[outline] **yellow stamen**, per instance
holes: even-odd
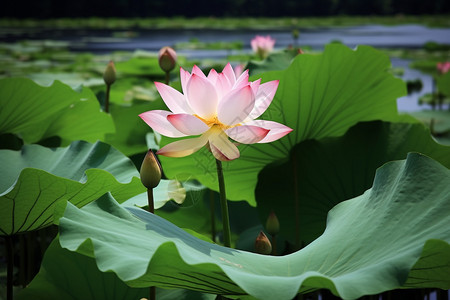
[[[223,130],[229,129],[238,126],[242,125],[241,124],[231,125],[226,125],[219,121],[217,116],[215,116],[211,118],[205,119],[195,114],[193,115],[202,121],[208,126],[212,128],[214,125],[217,129],[217,127]]]

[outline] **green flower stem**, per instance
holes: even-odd
[[[215,242],[216,242],[216,235],[215,216],[215,203],[214,194],[212,190],[210,190],[210,206],[211,224],[211,233],[212,241]]]
[[[14,261],[13,240],[12,236],[5,236],[5,242],[7,258],[7,300],[12,300],[13,298],[13,275]]]
[[[224,235],[224,245],[227,247],[231,247],[231,233],[230,226],[228,209],[226,196],[224,179],[222,165],[221,161],[216,159],[217,172],[218,176],[219,183],[220,201],[222,214],[222,218]]]
[[[109,111],[109,105],[110,93],[110,89],[111,85],[110,84],[106,84],[106,93],[104,106],[104,110],[107,114]]]
[[[19,281],[22,286],[22,288],[25,288],[27,284],[26,275],[26,264],[27,266],[26,259],[26,247],[25,236],[22,234],[18,236],[19,238]]]
[[[148,210],[150,213],[154,213],[154,202],[153,189],[147,189],[148,205]],[[155,286],[151,286],[149,292],[149,300],[156,300],[156,288]]]
[[[165,82],[168,86],[169,85],[170,79],[170,72],[165,72]]]
[[[272,255],[275,256],[277,255],[277,246],[276,235],[272,235],[271,238],[272,236]]]
[[[148,210],[150,213],[154,213],[154,202],[153,193],[153,189],[147,189],[148,205]]]
[[[301,248],[300,237],[300,207],[299,209],[300,203],[299,196],[297,170],[297,160],[295,155],[293,155],[292,158],[293,167],[294,187],[294,197],[295,205],[294,209],[295,213],[295,230],[296,234],[295,239],[295,245],[296,249],[300,249]]]

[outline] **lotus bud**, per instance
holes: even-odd
[[[269,254],[272,252],[272,246],[269,240],[265,234],[264,234],[261,230],[258,236],[255,241],[255,249],[257,253],[262,254],[268,255]]]
[[[103,77],[105,84],[109,86],[113,84],[115,82],[116,78],[116,71],[115,66],[113,61],[110,61],[107,66],[104,72]]]
[[[158,57],[158,61],[161,68],[164,72],[168,72],[172,71],[175,67],[176,65],[177,57],[176,53],[174,49],[166,46],[160,49]]]
[[[143,160],[140,171],[140,176],[142,184],[148,189],[152,189],[156,187],[159,183],[161,179],[162,175],[162,169],[160,164],[158,160],[152,150],[149,150]]]
[[[280,226],[279,221],[274,211],[271,211],[271,212],[268,217],[266,223],[266,230],[269,234],[273,236],[279,233],[280,229]]]

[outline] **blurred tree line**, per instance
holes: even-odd
[[[0,16],[5,17],[50,18],[67,17],[171,17],[177,16],[194,17],[204,16],[225,17],[251,16],[256,17],[311,16],[350,15],[376,15],[407,14],[411,15],[422,14],[444,14],[450,12],[450,0],[444,0],[339,0],[223,0],[219,1],[209,0],[110,0],[80,0],[72,1],[50,0],[16,0],[4,2],[0,11]]]

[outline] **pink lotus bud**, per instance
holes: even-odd
[[[175,50],[172,48],[167,46],[162,48],[161,48],[159,52],[158,59],[159,64],[162,70],[166,72],[169,72],[175,68],[176,64],[177,56]]]
[[[141,182],[147,189],[151,189],[156,187],[159,183],[161,179],[162,173],[162,169],[160,164],[152,150],[149,150],[143,160],[140,171]]]
[[[257,253],[262,254],[268,255],[269,254],[272,252],[272,246],[269,240],[265,234],[261,231],[255,241],[255,249]]]
[[[276,215],[272,210],[268,217],[266,223],[266,229],[269,234],[273,236],[279,233],[280,227],[279,221]]]
[[[116,71],[115,66],[113,61],[110,61],[107,66],[104,72],[103,77],[104,81],[106,85],[111,85],[115,82],[116,78]]]

